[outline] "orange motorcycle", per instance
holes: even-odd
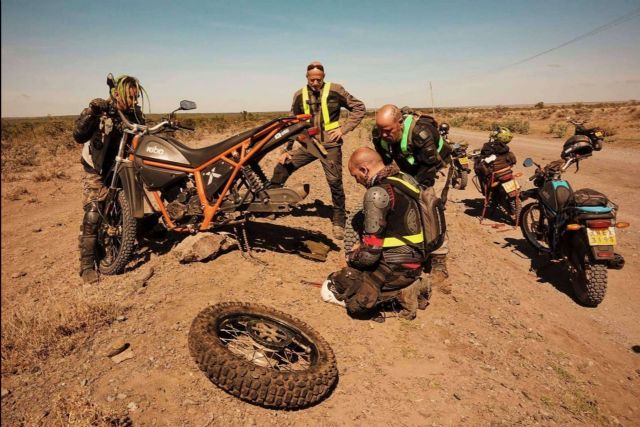
[[[155,126],[148,126],[130,123],[120,112],[123,130],[114,167],[107,182],[110,182],[108,195],[101,211],[102,220],[98,235],[99,269],[102,274],[120,274],[130,260],[135,250],[138,221],[149,216],[158,216],[166,229],[178,232],[193,233],[212,230],[224,226],[237,226],[242,251],[249,252],[245,223],[253,213],[287,213],[308,195],[309,185],[298,188],[269,188],[269,182],[258,163],[268,154],[288,141],[295,139],[317,156],[322,155],[313,136],[320,131],[309,123],[309,115],[280,117],[205,148],[190,148],[170,135],[175,129],[194,130],[177,122],[175,115],[176,111],[196,109],[196,103],[184,100],[169,116]]]

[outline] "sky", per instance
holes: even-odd
[[[1,7],[1,116],[11,117],[79,114],[92,98],[107,97],[106,74],[129,74],[138,77],[148,92],[151,113],[165,113],[176,107],[182,98],[196,101],[199,112],[288,111],[293,93],[305,84],[306,65],[313,60],[324,62],[327,80],[339,83],[371,109],[387,103],[417,106],[431,106],[430,81],[436,107],[603,101],[620,101],[640,98],[640,0],[382,1],[176,1],[75,1],[2,0]],[[518,65],[505,67],[559,45],[611,21],[637,13],[633,19]]]

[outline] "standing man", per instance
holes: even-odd
[[[294,94],[291,110],[294,115],[303,114],[312,114],[311,121],[314,127],[322,130],[318,135],[316,141],[326,150],[326,155],[319,159],[322,163],[325,175],[331,192],[333,208],[332,220],[334,237],[340,240],[344,239],[344,228],[346,220],[345,203],[345,197],[342,178],[342,137],[357,127],[365,115],[366,111],[365,105],[345,90],[342,85],[324,81],[325,73],[323,65],[318,62],[313,62],[307,66],[307,84]],[[276,166],[270,184],[277,186],[282,186],[294,171],[318,159],[302,147],[292,151],[290,144]],[[347,109],[350,113],[347,120],[341,125],[339,121],[341,108]]]
[[[84,216],[80,231],[79,243],[80,257],[80,275],[85,283],[94,283],[98,281],[96,252],[97,236],[101,218],[100,211],[108,190],[105,180],[114,164],[122,134],[120,117],[118,111],[122,112],[131,123],[144,124],[145,120],[138,102],[145,92],[139,81],[135,77],[124,75],[114,78],[110,73],[106,80],[111,90],[108,99],[96,98],[89,103],[89,107],[84,109],[76,121],[73,133],[75,141],[84,145],[81,160],[85,173],[82,182]]]
[[[436,121],[430,116],[417,115],[410,112],[404,114],[396,105],[388,104],[380,108],[376,114],[376,124],[372,132],[372,138],[375,149],[381,156],[385,164],[395,163],[399,166],[400,170],[413,176],[421,186],[432,191],[438,171],[443,168],[445,164],[443,160],[447,155],[447,145],[438,130]],[[448,276],[446,257],[448,253],[448,239],[445,239],[444,244],[430,255],[432,281],[434,285],[442,285]],[[450,289],[446,287],[440,287],[444,293],[450,293]]]

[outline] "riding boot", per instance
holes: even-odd
[[[99,276],[95,268],[96,264],[96,256],[97,234],[100,221],[99,208],[96,202],[85,205],[85,213],[83,218],[83,222],[81,226],[81,234],[79,238],[80,266],[80,275],[85,283],[97,283]]]
[[[396,298],[402,309],[399,313],[398,316],[407,320],[411,320],[415,319],[418,306],[419,289],[421,283],[419,279],[410,285],[406,287],[401,290]]]
[[[332,229],[333,235],[336,240],[344,240],[346,219],[346,214],[342,209],[334,207],[332,215]]]
[[[434,285],[439,287],[441,292],[448,294],[452,292],[449,286],[443,286],[445,280],[449,277],[446,262],[446,255],[437,254],[439,255],[432,255],[431,260],[431,280]]]
[[[79,237],[80,261],[80,275],[84,282],[91,284],[98,282],[98,274],[95,268],[95,248],[97,241],[97,236],[85,236],[83,235]]]
[[[418,309],[422,310],[426,309],[430,302],[431,295],[432,291],[431,281],[428,276],[422,276],[418,281],[419,284],[418,289]]]

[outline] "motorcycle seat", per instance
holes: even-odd
[[[173,138],[170,139],[173,145],[189,162],[192,167],[197,167],[218,156],[246,139],[251,138],[257,133],[264,129],[273,123],[273,121],[267,123],[233,136],[229,138],[206,147],[200,148],[190,148],[179,141]]]

